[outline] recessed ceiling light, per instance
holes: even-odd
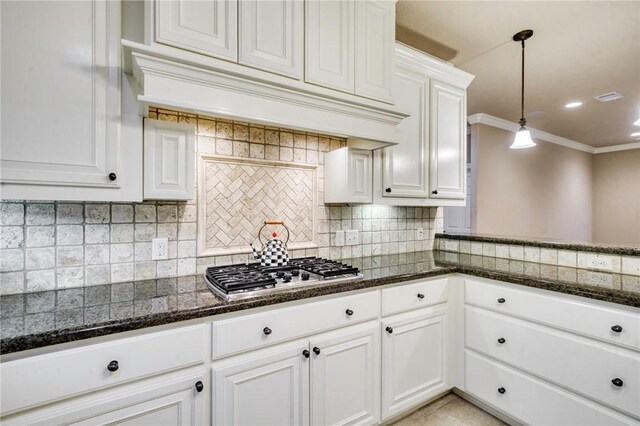
[[[572,102],[565,105],[565,108],[574,108],[578,107],[582,105],[582,102],[576,101],[578,102]]]
[[[631,137],[635,137],[640,136],[640,132],[635,132],[630,134]]]

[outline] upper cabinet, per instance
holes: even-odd
[[[182,0],[163,0],[155,2],[156,11],[155,36],[157,42],[207,55],[235,61],[238,56],[237,42],[238,38],[237,20],[238,4],[237,0],[210,0],[204,1]]]
[[[120,200],[136,201],[141,199],[142,176],[141,171],[141,123],[132,87],[120,69],[120,2],[95,0],[78,2],[60,2],[38,1],[0,3],[1,59],[2,66],[1,99],[0,175],[2,198],[9,199],[113,201]]]
[[[302,77],[303,53],[303,13],[304,5],[301,1],[279,0],[271,0],[266,2],[261,0],[241,0],[239,7],[239,60],[240,64],[262,69],[298,79]]]
[[[339,90],[387,102],[391,102],[391,90],[394,60],[393,56],[395,33],[395,0],[370,0],[366,1],[344,0],[306,0],[306,12],[305,81],[333,89]]]

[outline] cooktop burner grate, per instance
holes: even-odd
[[[314,273],[326,278],[351,274],[359,274],[359,269],[350,265],[345,264],[336,261],[328,260],[322,258],[308,257],[309,258],[293,259],[291,263],[306,271]]]

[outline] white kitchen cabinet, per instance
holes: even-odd
[[[304,5],[302,1],[290,0],[272,0],[268,1],[254,0],[241,0],[239,6],[239,63],[245,65],[257,68],[298,79],[302,78],[303,70],[303,43]]]
[[[466,97],[465,90],[446,84],[431,80],[431,97],[430,190],[430,196],[433,198],[464,199],[466,186]]]
[[[155,2],[155,38],[156,42],[203,54],[233,61],[237,61],[238,54],[237,50],[238,30],[237,16],[238,0],[208,0],[204,1],[182,0],[162,0]]]
[[[305,0],[305,81],[329,88],[353,93],[355,87],[354,22],[355,0]]]
[[[187,123],[175,123],[156,120],[144,119],[144,199],[190,200],[195,198],[195,126]]]
[[[214,365],[212,369],[213,391],[213,423],[220,426],[243,425],[309,425],[309,359],[303,355],[303,351],[308,351],[308,341],[304,340],[234,357]]]
[[[372,151],[346,147],[326,153],[325,152],[324,163],[325,170],[324,177],[324,202],[328,204],[331,203],[371,203],[373,199],[373,191],[372,187],[373,181],[372,173],[373,159],[373,155]]]
[[[205,389],[205,379],[202,374],[184,373],[178,376],[169,376],[149,382],[123,386],[84,397],[71,399],[54,403],[43,408],[12,416],[3,417],[2,425],[109,425],[113,424],[124,425],[182,426],[187,425],[204,425],[204,399],[208,393]]]
[[[449,362],[447,311],[446,307],[420,309],[414,312],[384,318],[382,324],[382,418],[385,420],[447,390],[449,386],[447,370]]]
[[[360,96],[364,96],[387,102],[392,102],[392,82],[394,70],[395,22],[395,0],[369,0],[355,2],[355,93]]]
[[[403,197],[428,198],[428,182],[429,120],[429,99],[430,83],[428,77],[423,73],[399,63],[396,67],[396,71],[394,87],[395,104],[399,107],[412,112],[411,116],[404,119],[397,127],[400,136],[399,145],[385,148],[382,155],[383,159],[382,178],[384,191],[382,195],[388,197]]]
[[[380,408],[380,381],[379,324],[375,321],[310,339],[311,355],[311,425],[339,425],[357,424],[362,425],[378,423]]]
[[[129,82],[120,72],[120,2],[96,0],[78,2],[51,2],[47,1],[5,2],[0,3],[2,80],[1,93],[0,176],[2,196],[6,199],[72,200],[98,201],[141,200],[141,122]]]

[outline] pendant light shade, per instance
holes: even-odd
[[[526,120],[524,116],[524,80],[525,40],[529,39],[533,34],[533,30],[523,30],[513,36],[513,41],[521,42],[522,50],[522,60],[521,83],[521,118],[519,122],[520,128],[516,133],[514,141],[510,147],[512,149],[521,149],[535,146],[537,144],[531,139],[530,131],[525,128]]]

